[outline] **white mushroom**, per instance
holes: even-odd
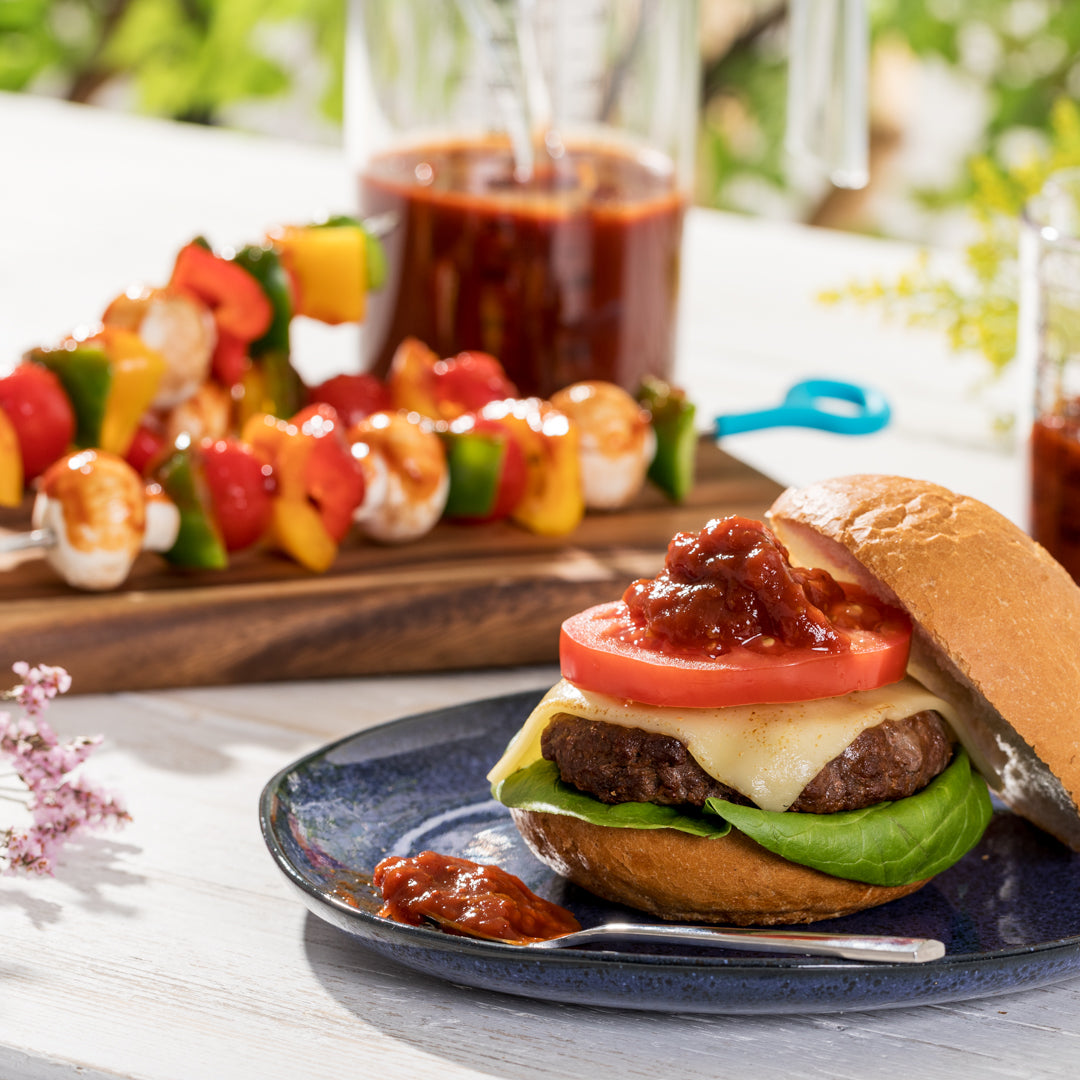
[[[368,485],[363,502],[353,516],[363,534],[384,543],[400,543],[415,540],[429,532],[443,514],[449,490],[449,474],[442,443],[430,426],[414,414],[377,412],[360,421],[348,433],[354,456],[361,462]]]
[[[97,591],[115,588],[125,580],[135,559],[142,548],[146,522],[144,484],[136,471],[119,457],[102,451],[86,450],[67,455],[54,463],[43,475],[32,513],[33,527],[51,530],[56,541],[45,552],[46,559],[68,583],[78,588]]]
[[[625,505],[640,491],[656,449],[656,441],[649,415],[629,393],[614,384],[602,381],[586,381],[573,384],[551,395],[551,404],[571,418],[579,432],[579,452],[585,505],[591,509],[616,509]]]
[[[141,549],[165,551],[175,543],[179,528],[179,511],[156,484],[147,486],[135,470],[118,456],[97,449],[74,452],[58,460],[43,474],[32,512],[32,527],[49,531],[53,541],[45,547],[45,558],[69,585],[98,592],[122,585]]]
[[[165,493],[158,483],[148,483],[145,487],[145,500],[146,521],[142,547],[145,551],[164,552],[172,548],[178,539],[181,521],[179,509]]]

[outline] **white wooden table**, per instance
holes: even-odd
[[[409,972],[374,955],[305,912],[273,865],[259,837],[255,806],[262,786],[278,769],[325,742],[398,715],[550,683],[553,670],[534,669],[69,698],[59,701],[49,716],[61,734],[102,733],[106,743],[89,764],[94,777],[125,796],[135,820],[121,832],[94,834],[66,851],[54,879],[0,878],[0,1078],[126,1078],[481,1077],[772,1078],[1074,1078],[1080,1070],[1080,982],[963,1004],[827,1016],[707,1017],[582,1008],[463,989]],[[938,339],[884,326],[872,314],[822,308],[814,292],[852,276],[893,271],[913,257],[909,248],[696,212],[688,236],[681,374],[706,413],[762,405],[803,374],[854,376],[878,384],[893,400],[897,420],[885,433],[858,441],[800,432],[747,435],[729,441],[729,449],[788,482],[859,470],[907,472],[938,479],[1022,516],[1021,474],[1015,460],[987,446],[983,409],[967,400],[964,387],[977,370],[947,356]],[[266,224],[349,204],[349,184],[335,153],[0,96],[0,363],[88,318],[134,277],[163,278],[176,248],[197,231],[223,244],[257,235]],[[313,371],[347,365],[355,344],[348,334],[312,333],[299,343]]]

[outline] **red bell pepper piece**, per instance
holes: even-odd
[[[162,455],[167,445],[166,434],[156,425],[144,422],[137,427],[124,459],[141,475],[146,475],[150,469]]]
[[[335,410],[326,404],[316,403],[302,410],[290,422],[300,429],[301,436],[313,440],[304,467],[304,478],[307,496],[315,503],[327,531],[336,543],[341,543],[351,526],[353,513],[363,500],[365,488],[364,475],[345,438],[345,432]]]
[[[212,361],[214,375],[223,385],[232,386],[239,382],[247,363],[247,345],[265,335],[273,320],[273,306],[256,278],[237,263],[221,258],[199,243],[192,242],[178,252],[170,285],[193,296],[208,306],[213,314],[218,333],[218,341]]]
[[[306,408],[288,421],[257,415],[247,421],[241,438],[272,462],[276,485],[270,535],[277,547],[311,570],[321,572],[331,567],[338,545],[350,528],[353,513],[363,500],[366,483],[358,461],[353,457],[335,410],[323,403]]]
[[[252,341],[265,334],[273,318],[272,306],[256,279],[238,264],[219,257],[198,243],[189,243],[178,253],[171,280],[173,286],[196,296],[212,310],[219,328],[246,342]]]
[[[248,354],[248,342],[219,327],[217,341],[211,363],[212,376],[225,386],[231,387],[242,381],[245,372],[250,365]]]

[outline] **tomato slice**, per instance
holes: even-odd
[[[776,657],[742,646],[718,656],[664,646],[654,639],[646,646],[623,601],[594,606],[569,618],[562,625],[560,640],[560,664],[563,676],[580,688],[646,704],[693,708],[798,701],[835,696],[885,685],[899,680],[905,676],[911,637],[910,623],[898,613],[882,622],[876,629],[841,630],[849,649],[832,653],[808,648],[784,648]]]

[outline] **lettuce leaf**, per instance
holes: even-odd
[[[727,821],[712,815],[685,812],[678,808],[649,803],[633,802],[608,805],[560,780],[557,766],[552,761],[540,760],[512,774],[494,786],[492,796],[509,807],[574,816],[591,823],[610,827],[644,829],[672,828],[706,838],[715,838],[727,835],[731,827]]]
[[[602,826],[629,828],[673,828],[706,838],[723,837],[733,826],[769,850],[791,861],[840,877],[869,884],[891,886],[907,884],[936,875],[954,863],[979,842],[993,812],[984,780],[972,771],[967,755],[959,749],[949,767],[922,791],[906,799],[880,803],[866,809],[830,814],[771,812],[710,798],[701,812],[644,803],[605,804],[560,781],[553,762],[539,761],[498,783],[492,794],[507,806],[536,811],[568,814]]]

